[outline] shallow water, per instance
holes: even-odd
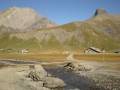
[[[89,72],[82,71],[79,73],[75,73],[70,71],[66,71],[63,67],[49,67],[45,68],[48,72],[54,76],[55,76],[63,80],[66,84],[65,90],[71,90],[69,89],[74,90],[120,90],[120,70],[113,68],[111,68],[109,67],[115,65],[115,67],[119,67],[120,63],[116,62],[112,63],[114,62],[103,62],[105,63],[101,62],[83,62],[81,63],[92,65],[94,68],[94,70]]]

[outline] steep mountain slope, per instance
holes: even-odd
[[[24,48],[32,50],[36,49],[37,50],[79,50],[84,51],[86,48],[91,47],[95,47],[106,50],[106,51],[110,51],[110,52],[120,48],[120,39],[119,41],[120,35],[120,15],[112,15],[108,14],[105,10],[99,9],[95,12],[95,15],[90,19],[83,22],[75,22],[63,25],[45,29],[37,29],[32,31],[26,32],[14,32],[1,34],[0,37],[0,46],[2,48],[10,48],[19,49]]]
[[[5,29],[8,31],[15,31],[13,32],[18,31],[16,32],[21,31],[29,31],[33,29],[44,28],[46,28],[51,27],[56,25],[50,21],[46,18],[38,15],[33,9],[27,8],[22,8],[12,7],[14,8],[10,8],[0,13],[0,25],[1,27],[12,28],[12,30],[10,29],[11,30]]]

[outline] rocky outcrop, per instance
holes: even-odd
[[[77,72],[84,71],[91,71],[92,69],[92,68],[85,65],[80,64],[80,62],[77,62],[73,61],[75,62],[70,62],[65,65],[64,68],[69,71]]]
[[[52,22],[45,17],[41,16],[32,9],[30,8],[24,8],[12,7],[14,8],[10,8],[0,13],[0,26],[2,25],[6,27],[6,28],[10,27],[8,28],[14,28],[12,29],[17,30],[17,32],[21,31],[23,32],[32,30],[37,29],[43,28],[47,28],[55,26],[55,23]],[[16,32],[15,30],[14,32]]]
[[[48,74],[41,65],[32,65],[34,66],[30,66],[30,73],[29,71],[28,77],[30,78],[34,81],[39,81],[44,79],[47,75]]]
[[[39,85],[41,87],[39,88],[44,88],[44,89],[39,89],[42,90],[46,89],[44,90],[50,90],[48,89],[53,90],[64,90],[65,83],[64,82],[64,81],[58,78],[50,76],[44,69],[41,65],[36,65],[34,66],[30,66],[30,72],[28,74],[28,78],[29,78],[33,81],[29,81],[29,84],[33,84],[31,85],[34,86]],[[34,84],[36,85],[33,85]]]
[[[108,14],[107,11],[101,8],[100,8],[98,9],[97,9],[94,16],[106,14]]]

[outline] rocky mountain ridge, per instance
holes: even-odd
[[[23,32],[26,31],[35,30],[33,29],[47,28],[55,26],[55,23],[52,22],[45,17],[41,16],[32,9],[30,8],[24,8],[12,7],[14,8],[10,8],[0,13],[0,25],[1,27],[12,28],[13,30],[14,32],[23,31]],[[12,30],[8,30],[11,31],[12,31]]]
[[[47,50],[79,50],[83,51],[87,48],[92,47],[96,47],[102,49],[103,49],[106,51],[112,51],[120,48],[120,39],[119,41],[120,35],[120,15],[112,15],[108,13],[104,10],[98,9],[95,13],[93,17],[85,21],[81,22],[74,22],[62,25],[49,28],[41,28],[37,29],[31,28],[34,29],[26,32],[17,32],[5,33],[0,35],[0,42],[3,42],[0,45],[1,48],[14,48],[19,49],[24,48],[28,49]],[[4,28],[3,26],[3,30],[4,32]],[[13,30],[11,27],[11,31]],[[0,30],[2,30],[1,28]]]

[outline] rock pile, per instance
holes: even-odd
[[[29,71],[28,78],[29,78],[34,82],[37,84],[40,82],[40,84],[43,84],[39,86],[41,86],[48,89],[44,89],[46,90],[64,90],[64,88],[65,84],[63,80],[59,79],[60,78],[53,77],[45,71],[43,67],[40,65],[36,65],[34,66],[30,66],[30,73]]]

